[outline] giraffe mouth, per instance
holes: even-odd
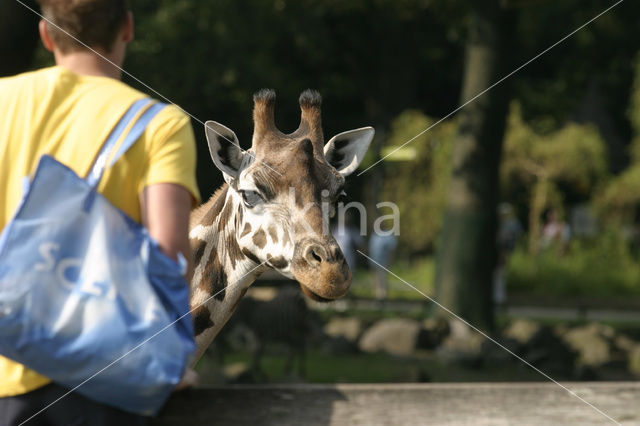
[[[304,285],[300,283],[300,286],[303,293],[309,298],[314,301],[324,303],[333,302],[331,301],[337,300],[324,297],[321,296],[314,292]]]
[[[291,270],[295,278],[299,283],[304,294],[312,300],[322,302],[329,302],[343,297],[347,292],[351,284],[352,274],[337,244],[333,239],[327,241],[310,238],[297,243],[291,265]]]

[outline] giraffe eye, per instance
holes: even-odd
[[[249,190],[241,190],[240,192],[242,196],[244,204],[249,208],[251,208],[262,202],[263,200],[259,193],[255,191]]]

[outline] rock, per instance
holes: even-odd
[[[597,324],[587,324],[589,325],[572,328],[561,337],[578,355],[578,364],[593,367],[604,365],[612,360],[610,339],[614,337],[615,333],[610,327]]]
[[[363,333],[358,345],[360,349],[365,352],[373,352],[384,351],[394,355],[403,356],[411,355],[415,351],[418,335],[421,328],[419,322],[409,319],[395,318],[393,319],[383,319],[378,321]]]
[[[590,327],[596,331],[602,336],[607,339],[612,340],[616,337],[616,332],[614,328],[608,325],[606,325],[598,323],[593,323],[588,326],[589,327]]]
[[[591,366],[584,365],[580,365],[575,368],[574,376],[576,380],[583,381],[595,381],[602,380],[602,376],[598,373],[597,369]]]
[[[624,334],[620,334],[614,338],[613,344],[617,349],[622,351],[627,352],[631,351],[638,343]]]
[[[249,367],[246,363],[240,362],[236,362],[224,366],[223,370],[223,374],[227,383],[249,383],[253,382],[253,378]]]
[[[441,345],[438,349],[439,354],[445,358],[473,366],[479,366],[482,362],[482,346],[486,339],[485,337],[474,330],[465,323],[457,318],[453,318],[449,322],[450,333],[443,341]]]
[[[449,322],[447,319],[440,317],[431,317],[423,320],[422,324],[422,328],[442,335],[448,335],[451,331]]]
[[[494,338],[500,345],[497,344],[493,341],[486,339],[482,343],[481,348],[481,352],[486,364],[489,365],[501,365],[510,362],[521,362],[513,354],[517,354],[523,345],[515,339],[507,337]]]
[[[437,348],[442,342],[445,337],[449,335],[450,329],[448,321],[443,318],[429,318],[423,321],[421,329],[418,336],[417,344],[417,348],[422,349],[431,350]]]
[[[575,355],[569,346],[559,336],[566,332],[561,326],[554,329],[534,321],[526,319],[519,319],[514,321],[505,328],[501,342],[510,350],[534,366],[550,374],[561,375],[565,377],[572,377],[574,373]]]
[[[533,321],[524,319],[519,319],[514,321],[505,329],[504,334],[505,337],[512,339],[523,345],[525,345],[531,340],[534,335],[540,331],[541,325]]]
[[[521,355],[523,359],[550,375],[561,378],[573,378],[575,374],[575,364],[576,354],[549,326],[540,326],[521,349]]]
[[[265,301],[265,302],[273,300],[276,296],[278,292],[278,289],[274,287],[261,287],[253,286],[249,288],[247,293],[247,297],[251,297],[257,300]]]
[[[359,350],[356,342],[350,340],[343,336],[338,336],[336,337],[327,337],[322,344],[322,348],[325,353],[331,355],[335,355],[354,354],[359,352]]]
[[[325,334],[333,338],[339,337],[343,337],[349,341],[356,342],[362,331],[362,321],[356,317],[333,317],[324,327]]]
[[[469,337],[476,333],[469,325],[463,321],[457,318],[451,318],[448,323],[449,329],[450,330],[449,337],[456,339],[464,339]]]
[[[635,344],[628,352],[628,368],[629,372],[634,373],[632,374],[640,375],[640,344]]]

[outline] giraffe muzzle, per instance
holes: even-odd
[[[333,238],[328,238],[323,241],[308,239],[296,244],[292,266],[292,273],[301,285],[303,292],[312,299],[319,301],[328,301],[337,299],[345,295],[351,285],[352,275],[341,250]]]

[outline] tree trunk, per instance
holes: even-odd
[[[476,326],[491,330],[494,325],[492,294],[492,279],[497,260],[496,236],[497,232],[497,204],[499,196],[499,181],[498,176],[508,104],[506,83],[502,83],[472,102],[461,110],[458,119],[458,132],[454,141],[452,175],[437,258],[436,277],[436,294],[438,302]],[[505,47],[507,27],[511,27],[513,19],[507,19],[506,12],[501,9],[498,0],[474,5],[471,15],[461,99],[463,103],[484,90],[504,75],[504,67],[501,61]]]
[[[539,177],[536,181],[531,191],[529,211],[529,256],[535,256],[538,254],[540,242],[540,237],[542,228],[541,221],[541,217],[544,210],[548,203],[548,198],[550,182],[546,177]]]

